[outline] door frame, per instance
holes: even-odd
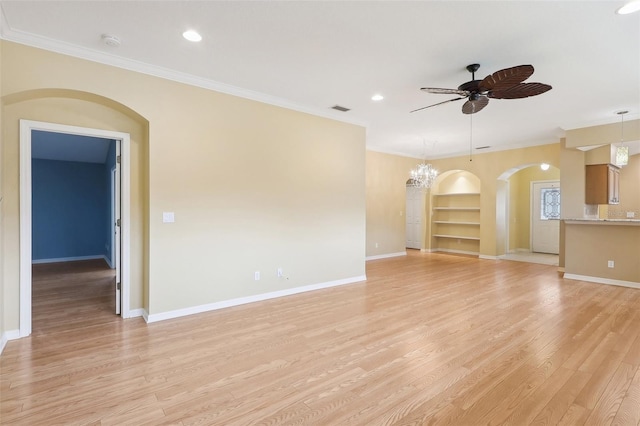
[[[560,188],[560,179],[552,179],[550,180],[538,180],[530,182],[530,237],[529,252],[534,254],[533,247],[533,239],[534,231],[533,233],[534,211],[534,199],[536,195],[534,189],[535,184],[553,184],[557,183]],[[562,199],[562,191],[560,196]]]
[[[32,210],[31,141],[32,131],[36,130],[110,139],[120,141],[121,149],[121,228],[121,270],[122,318],[130,318],[130,145],[130,135],[126,133],[97,129],[21,119],[20,124],[20,270],[19,278],[20,282],[19,302],[20,306],[19,337],[30,336],[32,329]]]

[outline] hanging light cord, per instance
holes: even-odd
[[[621,139],[621,145],[625,144],[624,143],[624,136],[623,132],[624,124],[624,113],[625,115],[627,111],[622,111],[618,113],[621,117],[621,136],[620,141]]]
[[[472,120],[473,114],[470,114],[470,140],[469,157],[469,161],[472,162],[472,149],[473,131],[473,124],[472,126],[473,118]]]

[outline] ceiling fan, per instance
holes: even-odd
[[[470,64],[466,68],[472,75],[472,80],[462,84],[456,89],[451,89],[424,87],[422,91],[435,94],[455,94],[459,97],[410,111],[414,112],[439,105],[460,100],[467,99],[462,108],[463,114],[474,114],[486,107],[490,98],[501,99],[516,99],[539,95],[551,89],[550,85],[539,83],[523,83],[534,73],[534,67],[530,65],[521,65],[497,71],[481,80],[475,80],[475,73],[479,68],[480,64]]]

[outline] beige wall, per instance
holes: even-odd
[[[409,177],[409,171],[421,161],[416,159],[370,151],[366,151],[366,256],[372,256],[405,252],[406,232],[406,220],[405,216],[406,202],[406,182]]]
[[[566,242],[566,250],[565,273],[589,277],[594,277],[634,283],[640,286],[640,232],[640,226],[574,224],[570,223],[565,224]],[[614,260],[614,268],[608,268],[608,260]]]
[[[601,125],[582,128],[570,130],[566,132],[566,148],[573,148],[598,145],[616,143],[620,141],[621,133],[621,123],[613,123],[611,124]],[[623,129],[625,141],[635,141],[640,140],[640,120],[625,120]]]
[[[503,253],[498,253],[496,214],[498,178],[513,169],[517,169],[546,162],[555,167],[559,166],[559,154],[560,148],[559,143],[539,146],[474,155],[471,162],[467,156],[435,160],[431,161],[441,173],[450,170],[466,170],[477,176],[481,183],[481,195],[480,199],[481,205],[480,256],[492,257]]]
[[[145,307],[152,315],[231,299],[364,276],[365,232],[365,128],[191,86],[7,42],[2,42],[3,155],[2,162],[5,222],[2,229],[5,243],[4,272],[5,330],[18,329],[18,157],[17,118],[25,118],[133,132],[138,141],[131,175],[137,180],[132,191],[132,202],[135,206],[135,296],[131,308]],[[53,88],[55,94],[88,93],[88,99],[69,99],[64,96],[40,96]],[[176,223],[162,224],[163,211],[175,212]],[[147,125],[133,119],[117,107],[136,113]],[[254,281],[254,270],[262,272],[262,280]],[[285,277],[276,277],[277,267],[283,268]]]
[[[367,151],[367,256],[388,254],[404,251],[405,239],[405,218],[398,213],[405,210],[405,196],[404,187],[410,169],[416,166],[421,160]],[[479,178],[481,187],[481,228],[480,255],[491,257],[498,255],[496,223],[496,195],[498,183],[498,177],[510,171],[546,162],[558,169],[560,161],[560,143],[526,148],[475,155],[470,163],[469,156],[430,160],[442,176],[447,176],[449,171],[458,170],[467,171]],[[375,249],[374,241],[390,242]],[[423,248],[430,248],[430,240],[426,239]],[[430,209],[429,197],[426,197],[426,210]]]
[[[5,294],[4,287],[4,247],[5,243],[4,232],[4,185],[3,174],[0,170],[0,294],[2,297],[0,301],[0,339],[2,339],[7,328],[5,326],[5,304],[7,301],[3,294]],[[3,165],[4,127],[3,115],[0,110],[0,165]],[[3,75],[2,71],[3,67],[3,43],[0,42],[0,88],[3,80]],[[2,108],[2,99],[0,95],[0,108]]]
[[[620,171],[620,178],[619,182],[620,192],[620,203],[617,205],[612,205],[608,207],[608,218],[627,218],[627,212],[633,212],[636,219],[640,219],[640,154],[630,156],[628,165],[622,167]]]
[[[595,225],[579,225],[565,224],[561,229],[561,240],[566,250],[561,250],[560,265],[565,267],[565,273],[608,280],[619,280],[640,283],[640,274],[638,268],[640,261],[640,255],[638,235],[640,227]],[[575,147],[599,145],[604,141],[619,140],[620,125],[604,125],[568,131],[566,143],[561,150],[561,185],[563,193],[562,217],[566,219],[585,217],[585,164],[608,159],[609,147],[596,148],[592,154],[586,154]],[[640,218],[640,155],[632,155],[628,165],[623,167],[620,174],[620,204],[616,206],[600,206],[606,217],[617,218],[626,218],[626,211],[636,212],[636,219]],[[639,119],[625,124],[625,140],[640,139],[638,128]],[[613,269],[607,267],[607,260],[614,260],[616,265]]]

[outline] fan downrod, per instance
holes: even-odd
[[[482,80],[475,80],[475,72],[480,68],[480,64],[469,64],[466,68],[471,74],[472,72],[472,77],[471,81],[469,81],[458,86],[458,89],[470,92],[477,92],[479,88],[479,84]]]

